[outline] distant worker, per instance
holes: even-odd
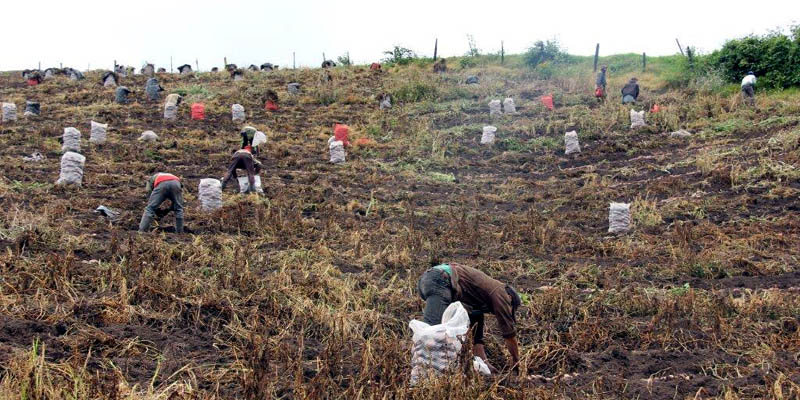
[[[595,94],[597,99],[604,102],[606,95],[606,89],[607,83],[606,74],[607,68],[604,64],[601,68],[597,75],[596,80],[596,85]]]
[[[237,169],[242,169],[246,171],[249,185],[246,191],[248,193],[255,192],[255,176],[259,173],[262,168],[262,164],[257,160],[255,158],[252,153],[252,147],[249,145],[245,145],[243,149],[237,150],[233,155],[228,170],[227,174],[222,181],[222,191],[229,181],[234,178],[238,178],[236,172]]]
[[[639,87],[637,78],[633,77],[622,89],[621,92],[623,97],[622,102],[624,104],[630,103],[634,103],[637,99],[639,94]]]
[[[741,86],[742,95],[745,103],[752,106],[755,105],[754,89],[756,82],[756,77],[752,71],[749,71],[742,81]]]
[[[184,218],[183,209],[182,186],[179,178],[174,175],[167,173],[155,173],[148,181],[146,186],[149,198],[140,222],[139,228],[139,232],[147,232],[153,220],[156,215],[163,216],[159,211],[159,207],[165,200],[171,200],[171,209],[175,214],[175,233],[183,233]]]
[[[456,264],[441,264],[428,269],[418,280],[418,293],[425,302],[423,320],[430,325],[441,324],[444,311],[453,302],[460,301],[468,311],[473,335],[473,354],[487,362],[492,373],[498,372],[495,368],[488,364],[483,341],[484,321],[484,314],[490,313],[495,315],[503,338],[511,356],[511,365],[516,371],[519,358],[519,349],[515,327],[515,312],[521,304],[520,296],[509,286],[474,268]]]
[[[251,147],[251,153],[255,155],[259,155],[259,149],[258,144],[254,145],[254,139],[258,132],[254,127],[250,126],[245,126],[240,133],[241,135],[242,141],[240,149],[244,149],[247,147]]]

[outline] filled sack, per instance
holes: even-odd
[[[212,178],[204,178],[206,179],[201,179],[198,188],[198,196],[201,206],[202,211],[208,212],[216,210],[222,207],[222,192],[220,180]]]
[[[344,142],[337,140],[334,136],[330,137],[328,142],[330,155],[330,162],[336,164],[345,162],[345,155]]]
[[[39,116],[40,114],[40,104],[39,102],[31,101],[26,101],[26,105],[25,110],[23,115],[26,116]]]
[[[149,142],[153,142],[158,140],[159,138],[156,133],[153,132],[148,130],[143,132],[138,139],[140,141]]]
[[[515,104],[513,98],[505,98],[503,102],[503,107],[504,113],[509,114],[511,114],[516,113],[516,109]]]
[[[64,130],[62,137],[62,152],[80,152],[81,146],[80,139],[81,141],[81,135],[80,131],[73,127],[64,128]]]
[[[480,144],[493,144],[495,140],[495,134],[497,130],[497,128],[493,126],[484,126],[483,129],[481,140]]]
[[[577,132],[575,131],[571,131],[564,134],[564,138],[565,142],[565,154],[568,155],[581,152]]]
[[[104,124],[98,123],[94,121],[91,121],[90,137],[89,140],[92,143],[98,144],[102,144],[106,142],[107,134],[107,130],[108,124]]]
[[[17,112],[16,104],[3,102],[1,107],[2,109],[2,122],[9,122],[17,120]]]
[[[413,332],[412,343],[411,368],[410,384],[413,386],[428,378],[439,375],[456,373],[458,369],[458,356],[462,347],[464,336],[467,332],[469,327],[469,314],[460,302],[453,302],[444,311],[441,324],[429,325],[422,321],[414,320],[410,321],[409,326]]]
[[[245,111],[243,106],[239,104],[233,104],[232,107],[232,121],[237,123],[244,122],[245,120]]]
[[[57,185],[73,185],[80,186],[82,183],[82,179],[84,172],[85,158],[83,155],[73,152],[67,152],[61,157],[60,170],[60,174],[58,179],[56,182]]]
[[[501,107],[501,103],[500,100],[493,100],[489,102],[490,116],[497,116],[502,115]]]
[[[630,213],[630,203],[619,203],[611,202],[609,209],[609,226],[608,233],[624,233],[629,231],[631,218]]]
[[[245,173],[245,176],[241,176],[237,178],[238,180],[240,193],[246,193],[249,189],[249,180],[247,175]],[[257,173],[254,177],[254,181],[255,191],[258,193],[263,193],[263,189],[261,183],[261,178]]]
[[[633,129],[646,126],[644,115],[644,110],[638,112],[632,109],[630,111],[630,116],[631,124],[630,128]]]

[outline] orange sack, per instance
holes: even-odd
[[[196,120],[204,120],[205,118],[205,109],[204,104],[200,103],[193,103],[191,106],[191,119]]]
[[[541,100],[542,104],[550,110],[553,110],[554,108],[553,95],[552,94],[545,96],[541,96]]]

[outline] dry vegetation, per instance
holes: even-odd
[[[658,102],[665,111],[647,116],[649,127],[630,132],[628,112],[614,97],[627,75],[611,76],[609,101],[601,106],[593,100],[590,72],[541,81],[526,69],[491,66],[433,76],[427,66],[412,65],[380,73],[357,67],[333,69],[331,83],[321,82],[318,69],[250,74],[235,84],[225,74],[161,75],[162,87],[188,94],[177,121],[163,121],[163,105],[145,101],[143,76],[123,78],[136,102],[127,106],[113,104],[113,90],[100,87],[98,71],[78,83],[59,78],[28,88],[18,75],[0,75],[0,100],[17,103],[19,121],[0,125],[0,202],[0,397],[12,399],[443,398],[765,398],[787,399],[800,397],[800,199],[800,95],[790,92],[759,97],[756,111],[742,106],[735,95],[666,90],[654,74],[642,75],[644,108]],[[517,287],[525,302],[518,319],[524,375],[485,379],[468,374],[413,389],[407,387],[410,353],[409,319],[421,316],[422,302],[415,293],[416,278],[434,261],[472,264]],[[199,178],[222,176],[241,127],[230,122],[230,104],[244,104],[250,123],[269,134],[262,156],[266,197],[239,196],[227,189],[223,210],[202,214],[196,197]],[[147,176],[158,171],[173,172],[184,179],[188,235],[171,234],[172,215],[164,218],[154,234],[136,234]],[[82,189],[57,187],[61,132],[70,125],[82,131],[87,165]],[[336,121],[350,124],[354,138],[369,137],[374,143],[350,149],[346,165],[328,165],[326,141]],[[634,229],[621,237],[607,234],[610,201],[632,202]],[[487,102],[509,96],[515,98],[519,114],[489,120]],[[87,142],[90,119],[109,124],[109,143],[97,147]],[[563,133],[574,128],[580,135],[582,154],[563,156]],[[506,364],[500,337],[488,334],[487,346],[494,365]],[[265,113],[261,97],[267,88],[281,94],[281,112]],[[125,211],[115,226],[91,212],[100,204]],[[490,122],[499,128],[495,146],[479,146],[482,125]],[[205,101],[207,121],[190,121],[188,107],[195,99]],[[25,99],[42,101],[42,117],[22,118]],[[394,93],[395,109],[381,113],[373,94]],[[153,145],[135,141],[143,130],[154,130],[162,139]],[[557,109],[550,113],[538,101],[538,96],[553,92]],[[303,83],[304,94],[290,98],[284,87],[293,80]],[[26,164],[21,156],[40,150],[48,159]],[[668,132],[683,128],[695,133],[688,139],[669,138]],[[462,85],[467,74],[479,74],[479,85]]]

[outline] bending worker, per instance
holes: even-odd
[[[473,353],[485,361],[492,373],[497,373],[496,369],[488,363],[485,351],[483,338],[484,324],[484,314],[489,313],[495,315],[507,348],[511,356],[511,365],[516,371],[519,358],[519,349],[515,327],[515,313],[521,303],[519,296],[511,287],[474,268],[458,264],[441,264],[427,270],[418,280],[418,290],[421,297],[426,302],[423,319],[428,325],[442,324],[442,315],[450,303],[460,301],[468,311],[473,335]]]
[[[634,103],[638,99],[639,91],[639,87],[638,83],[637,78],[634,77],[622,88],[621,92],[623,97],[622,102],[624,104],[630,103]]]
[[[176,233],[183,233],[184,218],[183,209],[182,186],[178,177],[168,173],[157,173],[148,180],[146,187],[149,199],[141,219],[139,227],[139,232],[144,232],[148,231],[152,222],[158,211],[159,206],[166,200],[171,200],[171,209],[175,214],[175,229]]]
[[[242,169],[246,171],[248,178],[249,188],[245,191],[248,193],[255,191],[255,175],[258,174],[262,167],[262,164],[252,155],[252,147],[249,145],[245,145],[243,149],[237,150],[233,155],[226,175],[222,182],[222,191],[232,178],[237,178],[236,171],[238,169]]]

